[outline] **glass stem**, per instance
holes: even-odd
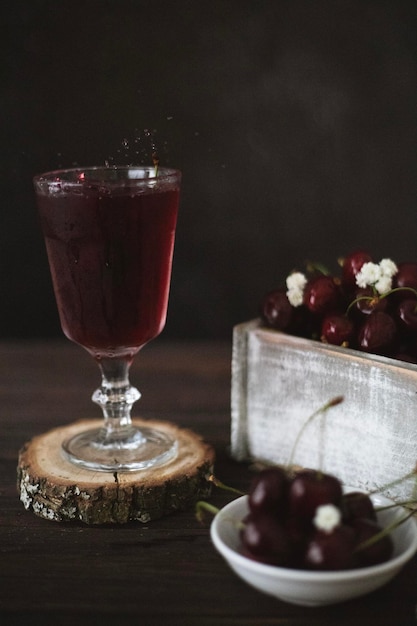
[[[129,380],[129,376],[130,360],[122,359],[109,358],[100,360],[99,365],[102,376],[102,386],[93,393],[92,400],[102,408],[104,419],[104,429],[108,438],[122,438],[125,436],[129,436],[131,424],[131,409],[134,402],[140,398],[141,394],[136,388],[131,386]]]

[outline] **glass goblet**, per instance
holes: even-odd
[[[85,348],[99,364],[102,377],[101,385],[91,397],[102,409],[104,420],[102,427],[83,431],[63,443],[63,454],[72,462],[87,469],[105,471],[134,471],[159,465],[174,459],[178,443],[160,429],[136,427],[131,418],[131,407],[141,394],[129,381],[129,368],[136,353],[163,330],[166,318],[181,179],[180,171],[166,168],[124,166],[120,167],[92,167],[53,171],[34,177],[34,183],[38,208],[62,330],[69,339]]]

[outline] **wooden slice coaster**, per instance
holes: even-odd
[[[193,505],[196,501],[209,495],[212,483],[208,481],[214,465],[214,450],[192,431],[166,422],[134,420],[135,425],[159,429],[178,441],[178,454],[173,460],[159,467],[132,472],[100,472],[88,471],[69,462],[61,455],[61,445],[63,440],[87,428],[101,427],[102,420],[84,420],[66,426],[57,428],[34,438],[23,446],[19,454],[17,473],[20,498],[26,509],[31,510],[40,517],[55,521],[81,521],[88,524],[124,523],[135,520],[145,523]]]

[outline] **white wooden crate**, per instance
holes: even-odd
[[[288,463],[294,442],[304,423],[313,412],[333,397],[343,395],[345,402],[329,410],[325,418],[319,417],[308,425],[296,449],[294,463],[307,467],[319,467],[338,476],[349,486],[373,490],[410,472],[417,464],[417,366],[391,359],[328,345],[263,328],[257,319],[235,327],[233,336],[231,450],[233,457],[238,460],[260,460],[280,464]],[[397,500],[410,497],[414,482],[409,480],[390,488],[386,493]]]

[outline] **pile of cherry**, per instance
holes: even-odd
[[[387,293],[381,295],[371,286],[359,287],[356,280],[358,274],[364,264],[373,262],[372,256],[366,251],[357,251],[342,259],[340,276],[314,271],[310,273],[304,289],[300,306],[293,306],[288,299],[288,290],[284,287],[275,289],[264,296],[260,306],[260,313],[264,323],[268,327],[291,334],[332,344],[390,357],[417,364],[417,262],[405,262],[397,264],[397,271],[392,279],[392,286]]]
[[[343,493],[341,482],[334,476],[315,470],[304,470],[291,476],[281,467],[273,467],[261,471],[252,482],[248,495],[249,513],[243,522],[240,532],[243,554],[251,559],[276,566],[321,571],[343,570],[374,565],[388,560],[392,556],[393,544],[390,535],[383,533],[377,522],[376,512],[369,495],[359,492]]]

